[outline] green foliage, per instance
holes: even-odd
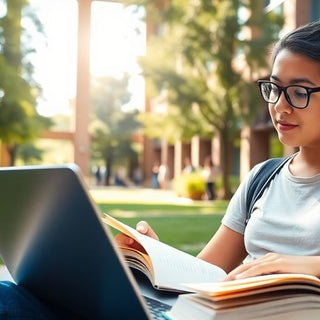
[[[182,174],[177,178],[175,179],[174,184],[174,191],[178,194],[176,195],[188,197],[192,199],[198,200],[202,199],[202,198],[205,193],[205,180],[201,173],[196,171],[191,173],[186,174]]]
[[[14,164],[16,153],[20,145],[27,143],[35,139],[41,131],[49,127],[52,123],[50,120],[39,115],[36,110],[36,99],[40,93],[40,89],[33,80],[32,75],[33,69],[32,65],[28,59],[28,54],[33,51],[28,46],[28,31],[23,29],[21,21],[23,17],[29,17],[35,23],[37,30],[41,29],[39,22],[28,10],[28,1],[24,0],[11,0],[6,2],[7,12],[5,16],[0,19],[0,66],[1,70],[0,79],[0,138],[7,146],[11,159],[11,164]]]
[[[178,178],[174,179],[173,186],[173,190],[178,196],[182,196],[192,198],[202,199],[205,193],[205,181],[203,177],[199,171],[186,174],[181,174]],[[230,175],[228,178],[229,185],[232,193],[234,193],[240,184],[240,180],[238,176]],[[223,184],[222,175],[219,175],[215,181],[215,190],[218,195],[222,193],[223,189]]]

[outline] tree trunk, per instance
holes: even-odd
[[[13,144],[14,145],[6,145],[7,151],[8,151],[9,159],[9,164],[10,166],[14,166],[15,164],[16,157],[17,151],[17,146]]]
[[[112,161],[111,157],[107,156],[105,159],[105,166],[106,170],[105,179],[105,186],[110,186],[111,171],[112,165]]]
[[[224,128],[220,130],[221,152],[222,175],[222,183],[223,191],[222,198],[228,200],[232,197],[232,192],[230,186],[229,178],[230,174],[230,155],[229,151],[230,149],[229,132],[227,127],[224,127]]]

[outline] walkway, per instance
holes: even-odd
[[[130,187],[126,188],[122,187],[91,187],[90,191],[95,201],[100,202],[115,202],[119,203],[124,202],[135,203],[151,203],[186,204],[194,202],[190,199],[178,197],[172,190],[165,190],[148,188]]]

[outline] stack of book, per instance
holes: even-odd
[[[207,320],[211,319],[220,320],[246,319],[283,320],[304,319],[309,320],[320,319],[320,281],[317,277],[301,274],[272,274],[270,275],[260,276],[238,280],[212,283],[189,283],[185,286],[196,293],[178,295],[178,299],[170,311],[165,314],[166,318],[172,320],[181,320],[196,319]]]
[[[156,290],[174,291],[180,294],[170,311],[164,314],[164,318],[172,320],[260,320],[320,320],[320,281],[317,277],[301,274],[273,274],[231,281],[223,281],[227,274],[221,268],[199,259],[161,242],[146,236],[106,214],[102,220],[108,225],[134,239],[139,245],[134,248],[129,246],[123,245],[119,247],[123,254],[129,266],[137,270],[147,277]]]

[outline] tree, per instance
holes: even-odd
[[[169,142],[177,139],[188,140],[192,135],[196,134],[201,136],[218,134],[221,141],[221,160],[223,176],[224,198],[231,198],[231,189],[229,185],[230,163],[229,150],[242,125],[251,121],[256,116],[258,91],[253,87],[258,71],[267,66],[266,57],[266,50],[277,38],[282,25],[282,17],[273,13],[262,15],[262,1],[218,0],[201,0],[197,1],[179,0],[167,1],[161,6],[161,10],[155,10],[159,2],[142,0],[137,3],[145,6],[147,14],[153,12],[147,19],[153,19],[152,22],[161,26],[161,34],[150,37],[147,56],[140,61],[143,71],[148,80],[148,87],[154,91],[148,94],[164,94],[168,105],[168,112],[162,116],[147,114],[139,118],[146,128],[145,132],[152,137],[165,137]],[[159,125],[155,131],[152,126],[156,120]],[[165,134],[158,135],[162,128],[165,128]],[[248,33],[253,33],[254,37],[247,37]]]
[[[106,179],[105,184],[109,186],[115,160],[117,160],[117,164],[122,164],[131,159],[135,159],[137,155],[133,147],[132,134],[138,129],[138,123],[135,119],[137,111],[132,111],[124,112],[122,109],[123,105],[129,101],[130,95],[127,89],[128,81],[127,74],[121,79],[116,79],[112,77],[101,77],[93,79],[91,96],[92,102],[92,109],[90,125],[91,145],[93,158],[98,160],[103,159],[106,169]]]
[[[40,88],[33,80],[32,76],[33,72],[33,67],[28,58],[28,54],[33,51],[27,45],[30,35],[23,29],[21,21],[23,13],[31,19],[39,30],[40,24],[36,17],[27,10],[28,6],[28,1],[24,0],[11,0],[5,2],[7,11],[4,17],[0,19],[0,66],[1,70],[0,79],[0,139],[6,145],[10,158],[10,164],[14,166],[17,151],[20,145],[27,143],[35,139],[43,129],[47,128],[51,125],[51,121],[47,118],[40,116],[36,110],[36,101],[37,97],[40,93]]]

